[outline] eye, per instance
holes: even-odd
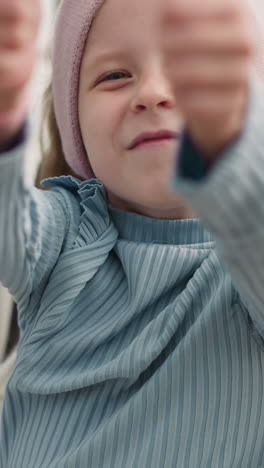
[[[129,77],[128,73],[120,71],[114,71],[104,76],[100,79],[99,80],[99,84],[100,82],[111,81],[116,81],[121,79],[128,78]]]

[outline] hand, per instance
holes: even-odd
[[[0,108],[0,141],[1,145],[7,140],[13,138],[21,126],[27,112],[28,102],[28,87],[36,60],[37,50],[37,39],[40,20],[40,5],[39,0],[0,0]]]
[[[250,13],[243,0],[167,0],[164,15],[163,29],[164,39],[168,52],[168,68],[173,77],[174,88],[178,106],[186,120],[188,129],[194,141],[207,159],[211,162],[217,158],[223,149],[239,136],[244,124],[249,98],[249,86],[256,48],[254,32],[249,19]]]

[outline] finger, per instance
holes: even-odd
[[[21,21],[25,21],[31,24],[38,24],[38,15],[36,15],[36,11],[39,11],[40,5],[38,0],[30,0],[26,1],[16,0],[9,0],[7,1],[0,1],[0,10],[1,26],[6,23],[9,27],[14,26],[20,25]]]
[[[12,91],[13,92],[0,93],[0,108],[1,112],[6,112],[10,111],[15,108],[20,104],[21,88],[16,92]]]
[[[4,48],[12,50],[17,49],[21,49],[25,48],[29,45],[31,45],[34,40],[36,36],[36,32],[29,28],[22,27],[16,28],[12,34],[7,33],[7,28],[0,28],[0,48],[2,49]]]
[[[4,3],[0,1],[0,46],[10,42],[19,42],[20,37],[24,43],[25,37],[27,37],[32,40],[38,34],[41,15],[41,8],[40,3],[35,1],[31,8],[30,6],[30,2],[15,2],[10,0]]]
[[[180,25],[190,21],[204,19],[212,19],[224,21],[236,18],[241,15],[242,6],[242,2],[238,2],[235,0],[228,0],[230,1],[223,0],[220,2],[217,0],[203,0],[202,2],[199,0],[171,0],[164,3],[163,16],[163,23],[167,25],[176,24]]]
[[[217,90],[201,90],[198,92],[185,91],[178,93],[177,98],[178,101],[185,118],[198,121],[202,124],[203,120],[210,122],[223,121],[231,115],[234,109],[240,108],[241,104],[241,96],[243,96],[241,89],[234,91],[234,89],[226,90],[221,89]]]
[[[171,77],[176,89],[179,88],[188,90],[189,89],[197,90],[208,87],[226,89],[238,86],[245,85],[248,81],[250,70],[253,65],[247,58],[236,56],[238,54],[225,56],[216,56],[216,54],[203,56],[185,57],[169,66]]]
[[[32,48],[26,51],[22,55],[19,51],[17,52],[11,52],[7,55],[6,53],[0,54],[0,65],[1,87],[1,92],[15,91],[17,88],[22,87],[30,80],[33,70],[37,55],[37,48]]]
[[[174,28],[170,32],[166,31],[163,36],[163,42],[167,50],[179,55],[185,55],[189,53],[198,52],[218,53],[242,54],[246,56],[254,55],[256,47],[256,38],[252,27],[248,24],[235,23],[229,24],[209,23],[203,22],[198,24],[188,25],[184,28]]]

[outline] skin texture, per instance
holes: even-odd
[[[84,144],[94,172],[106,187],[110,203],[115,207],[154,217],[174,219],[192,217],[192,213],[177,194],[171,192],[169,181],[175,167],[175,156],[179,141],[175,139],[146,144],[131,150],[129,146],[134,138],[145,131],[172,130],[180,133],[184,125],[188,127],[193,139],[210,163],[214,162],[224,148],[237,138],[243,126],[248,100],[249,83],[254,53],[253,35],[246,19],[248,14],[246,7],[236,0],[207,0],[202,4],[197,0],[182,1],[140,0],[107,0],[96,16],[89,35],[80,73],[79,108],[79,118]]]

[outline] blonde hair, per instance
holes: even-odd
[[[52,83],[50,82],[43,96],[43,124],[40,131],[40,144],[42,156],[42,160],[39,167],[36,179],[36,186],[43,189],[40,184],[42,179],[64,175],[71,175],[80,179],[82,179],[74,173],[68,165],[64,157],[60,135],[55,115],[52,91]]]

